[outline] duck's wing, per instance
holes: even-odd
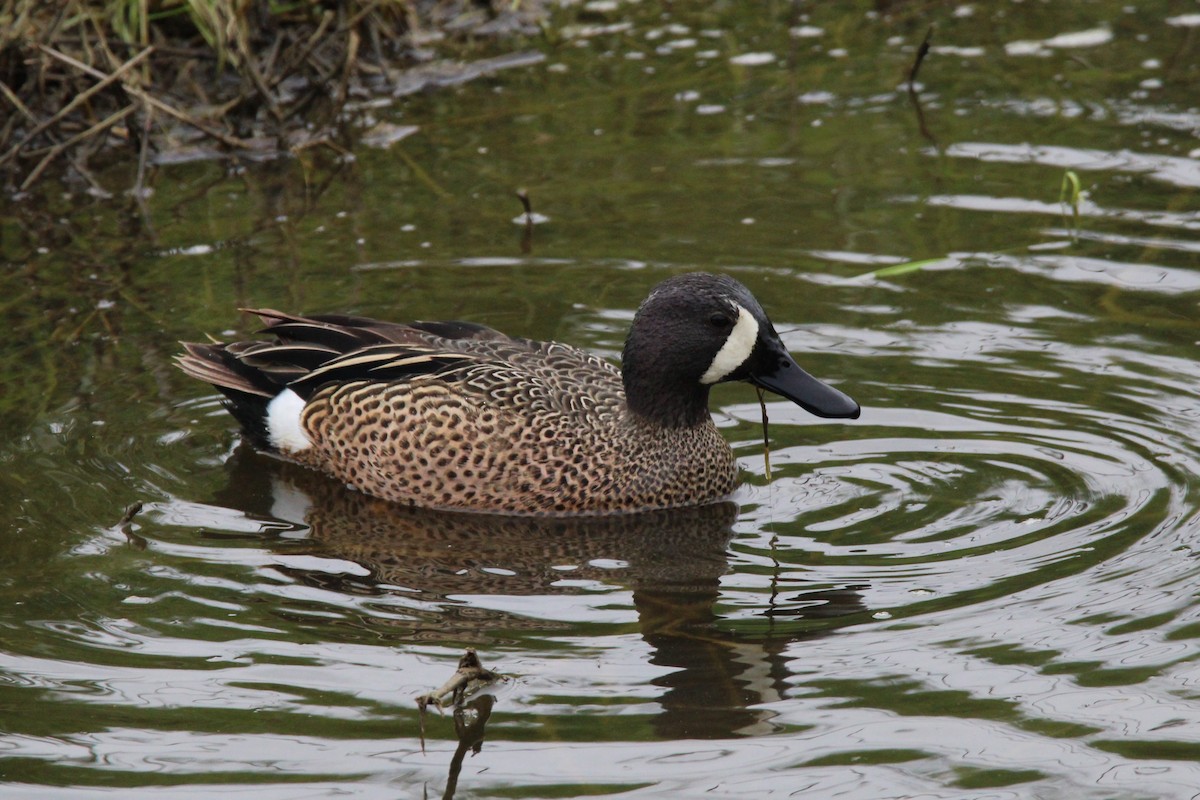
[[[562,414],[578,419],[579,423],[593,425],[603,416],[617,411],[625,401],[619,370],[607,361],[567,344],[507,338],[502,339],[371,345],[340,356],[291,380],[286,386],[305,399],[333,385],[368,383],[391,389],[407,384],[426,387],[436,383],[474,405],[522,414],[533,419],[546,415]],[[286,369],[295,369],[290,351],[284,346],[278,355],[288,362]],[[261,351],[250,356],[257,364],[262,358]]]
[[[475,323],[456,321],[420,321],[408,323],[395,323],[364,317],[341,315],[295,315],[271,309],[244,309],[260,318],[266,326],[262,332],[274,335],[283,343],[323,344],[344,353],[366,346],[385,343],[404,344],[426,343],[438,339],[452,341],[512,340],[512,338],[490,327]]]
[[[292,383],[335,361],[380,345],[404,345],[429,346],[440,340],[447,343],[446,351],[454,352],[453,342],[511,340],[505,334],[482,325],[463,322],[423,322],[403,324],[345,315],[293,315],[271,309],[244,309],[259,317],[266,326],[260,333],[270,333],[275,339],[226,343],[183,343],[185,352],[177,357],[177,363],[184,372],[223,391],[271,399]]]
[[[264,424],[267,404],[288,388],[306,402],[323,389],[351,383],[396,388],[405,385],[444,385],[447,391],[474,405],[507,410],[536,418],[544,414],[565,414],[583,424],[594,424],[617,412],[625,399],[618,368],[574,346],[511,337],[483,325],[455,321],[400,324],[359,317],[335,315],[298,316],[267,309],[253,310],[265,323],[272,340],[225,343],[184,343],[185,352],[176,359],[183,372],[215,386],[227,396],[230,410],[259,445],[267,441]]]

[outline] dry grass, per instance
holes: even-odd
[[[11,189],[27,190],[51,165],[63,166],[95,185],[87,166],[98,151],[110,152],[114,144],[128,146],[145,163],[150,142],[200,140],[209,145],[239,150],[296,149],[318,143],[336,146],[330,127],[349,95],[388,84],[394,72],[417,60],[420,36],[471,14],[490,20],[497,13],[470,0],[83,0],[0,0],[0,172]]]

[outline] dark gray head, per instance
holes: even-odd
[[[743,285],[729,277],[697,272],[671,277],[655,287],[636,313],[623,352],[623,373],[627,401],[632,411],[669,427],[689,426],[701,423],[708,416],[707,401],[711,385],[734,380],[746,381],[786,397],[817,416],[836,418],[858,418],[860,408],[851,398],[805,373],[793,360],[757,300]]]

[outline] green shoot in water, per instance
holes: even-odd
[[[1078,175],[1072,170],[1067,169],[1064,173],[1060,186],[1060,195],[1059,199],[1060,205],[1069,205],[1072,212],[1072,227],[1077,230],[1079,221],[1079,210],[1082,193],[1081,185]]]

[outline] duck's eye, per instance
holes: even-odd
[[[709,323],[713,328],[722,330],[731,328],[733,324],[732,319],[726,314],[719,312],[715,312],[708,319]]]

